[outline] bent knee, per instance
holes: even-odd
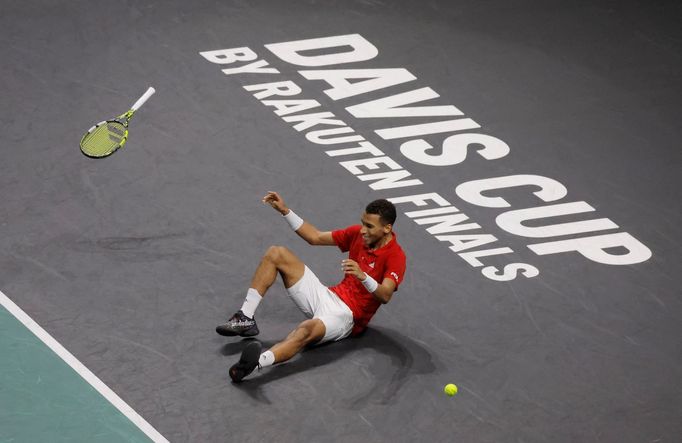
[[[297,335],[297,339],[301,341],[305,345],[309,344],[314,343],[320,340],[324,337],[326,330],[324,323],[318,318],[304,321],[298,327],[296,331]]]
[[[272,261],[276,263],[285,260],[287,256],[292,253],[286,248],[287,247],[274,245],[269,247],[265,254],[265,257]]]

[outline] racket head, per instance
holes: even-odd
[[[128,129],[127,120],[122,120],[114,119],[112,120],[102,121],[91,128],[85,133],[80,142],[80,148],[82,153],[86,156],[92,158],[103,158],[112,154],[125,145],[128,137]]]

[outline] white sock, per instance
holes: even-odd
[[[261,354],[259,361],[259,364],[261,368],[267,367],[273,365],[275,361],[275,357],[273,353],[269,350]]]
[[[245,315],[250,318],[253,318],[256,310],[263,297],[259,294],[257,290],[253,288],[249,288],[243,305],[241,309],[244,314]]]

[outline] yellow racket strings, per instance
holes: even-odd
[[[84,153],[92,157],[102,157],[110,154],[126,142],[127,134],[127,130],[124,125],[116,122],[107,122],[95,128],[92,132],[85,135],[81,142],[81,148]]]

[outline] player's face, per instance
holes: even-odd
[[[378,214],[373,214],[363,213],[361,220],[362,227],[360,231],[365,245],[372,247],[374,246],[388,234],[391,232],[392,226],[391,224],[383,225]]]

